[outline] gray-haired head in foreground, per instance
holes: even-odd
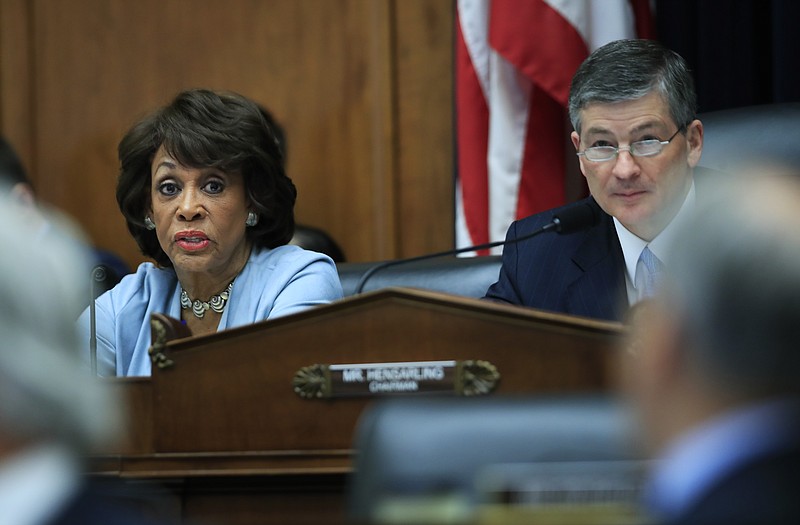
[[[671,281],[666,288],[666,297],[679,313],[685,350],[695,367],[727,391],[748,397],[794,394],[800,393],[800,350],[800,213],[800,175],[789,176],[775,173],[751,173],[748,178],[737,179],[728,186],[717,188],[713,201],[698,209],[696,216],[678,236],[670,264]]]
[[[50,217],[50,230],[43,237],[41,231],[34,231],[19,217],[24,217],[16,203],[1,195],[0,200],[0,242],[5,254],[0,259],[0,403],[0,442],[57,442],[79,450],[100,444],[116,435],[120,413],[111,393],[99,390],[99,386],[89,374],[89,368],[82,363],[78,346],[75,321],[89,294],[90,265],[82,243],[73,236],[73,230],[62,226],[55,217]]]
[[[697,107],[693,78],[687,64],[681,56],[655,41],[649,40],[617,40],[598,48],[581,64],[572,80],[568,106],[570,119],[575,131],[581,133],[580,111],[590,105],[596,103],[613,103],[638,99],[652,92],[660,93],[669,106],[670,114],[678,127],[688,124],[695,118]]]

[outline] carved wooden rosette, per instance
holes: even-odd
[[[163,314],[152,314],[150,319],[151,331],[151,345],[148,350],[152,365],[160,369],[164,369],[172,367],[174,363],[168,356],[166,351],[167,343],[173,340],[192,336],[189,328],[180,321]]]
[[[292,386],[295,393],[301,397],[306,399],[327,398],[331,396],[331,388],[330,373],[328,365],[314,364],[314,365],[303,367],[296,373],[292,381]]]
[[[160,369],[170,368],[175,363],[166,355],[167,331],[165,323],[161,320],[152,315],[150,323],[151,325],[151,345],[148,350],[152,365]]]
[[[458,382],[455,387],[456,391],[459,395],[466,396],[486,395],[492,392],[495,388],[500,379],[500,375],[496,367],[488,361],[482,360],[467,360],[458,362],[459,371],[456,375]]]

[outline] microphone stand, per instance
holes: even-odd
[[[90,316],[90,354],[92,375],[97,375],[97,348],[96,325],[96,300],[97,284],[106,280],[106,270],[104,265],[97,265],[92,270],[90,284],[90,302],[89,306]]]
[[[418,256],[410,258],[389,260],[371,267],[360,278],[352,294],[357,295],[361,293],[366,282],[377,272],[391,266],[423,260],[492,248],[501,245],[520,242],[551,230],[561,234],[568,234],[598,224],[602,212],[593,198],[588,201],[583,201],[566,206],[555,213],[551,221],[539,229],[518,238],[492,242],[483,244]]]
[[[558,227],[558,223],[550,222],[540,229],[518,238],[509,241],[507,240],[498,241],[451,250],[444,251],[431,254],[427,254],[409,258],[385,261],[370,268],[361,276],[354,290],[354,295],[360,294],[365,284],[375,273],[388,267],[403,263],[408,263],[428,259],[446,256],[455,255],[462,253],[487,249],[502,245],[511,242],[518,242]]]

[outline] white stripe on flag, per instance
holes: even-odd
[[[516,205],[518,198],[525,145],[529,103],[532,86],[530,80],[497,53],[492,52],[490,63],[489,141],[487,154],[489,174],[489,236],[490,242],[502,240],[510,224],[515,218]],[[498,254],[502,252],[502,247],[496,247],[491,251]]]
[[[567,19],[583,38],[590,52],[613,40],[635,37],[635,22],[634,15],[630,1],[626,0],[543,0]]]
[[[490,56],[492,53],[489,46],[488,32],[489,16],[489,0],[459,0],[457,8],[463,37],[473,66],[486,99],[489,99]]]
[[[465,248],[476,244],[472,239],[469,233],[467,226],[460,180],[456,178],[455,205],[456,210],[455,217],[455,232],[456,248]],[[468,257],[477,256],[476,252],[472,251],[459,254],[460,257]]]

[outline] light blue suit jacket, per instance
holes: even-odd
[[[327,303],[342,298],[342,289],[334,263],[328,256],[287,245],[272,249],[253,249],[249,261],[234,282],[229,301],[221,318],[218,331],[298,312],[313,306]],[[174,271],[170,268],[159,268],[148,262],[140,265],[136,272],[123,278],[119,284],[98,298],[96,304],[97,362],[98,375],[106,376],[149,376],[152,370],[147,348],[151,345],[150,316],[154,313],[162,313],[179,320],[181,313],[179,299],[181,288]],[[79,320],[79,328],[89,362],[90,316],[88,307]]]

